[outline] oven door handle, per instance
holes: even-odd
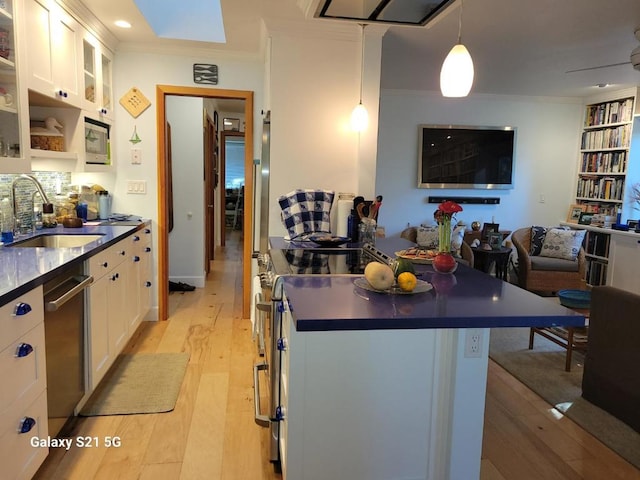
[[[267,363],[259,363],[254,365],[253,369],[254,381],[254,395],[255,417],[255,422],[259,425],[263,427],[268,427],[270,424],[270,420],[268,416],[261,414],[260,409],[260,393],[259,380],[258,376],[260,370],[267,370],[268,368]]]
[[[56,311],[63,305],[80,292],[90,285],[95,279],[91,276],[78,276],[73,278],[80,280],[81,279],[83,280],[58,298],[54,300],[46,302],[46,311],[51,312]]]

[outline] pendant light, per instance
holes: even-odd
[[[364,32],[365,24],[361,24],[362,29],[361,42],[362,47],[361,58],[361,67],[360,90],[360,97],[358,105],[352,110],[350,123],[353,130],[359,132],[365,130],[368,125],[368,113],[362,102],[363,81],[364,71]]]
[[[440,75],[440,86],[443,96],[448,97],[464,97],[468,95],[472,87],[474,76],[474,71],[473,62],[467,49],[461,42],[462,14],[462,0],[460,0],[459,28],[457,44],[451,50],[445,59],[443,63]]]

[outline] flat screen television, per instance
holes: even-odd
[[[419,125],[418,188],[483,189],[513,189],[513,177],[516,128],[507,126],[498,127],[436,125]]]

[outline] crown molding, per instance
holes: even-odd
[[[120,42],[118,45],[118,52],[122,52],[176,56],[188,57],[221,58],[229,60],[236,60],[252,62],[261,60],[261,52],[251,52],[233,51],[203,46],[193,46],[156,42],[151,43],[129,42]]]
[[[85,28],[98,38],[99,41],[113,51],[117,48],[119,41],[101,21],[79,0],[56,0],[58,4],[70,14]]]

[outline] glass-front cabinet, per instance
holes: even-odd
[[[112,55],[94,36],[87,34],[83,40],[84,74],[84,88],[83,109],[96,118],[112,118],[113,103],[112,102]]]
[[[21,136],[19,90],[16,57],[16,51],[13,0],[0,0],[0,172],[21,172],[29,170],[28,162],[24,161],[24,156],[21,147]]]

